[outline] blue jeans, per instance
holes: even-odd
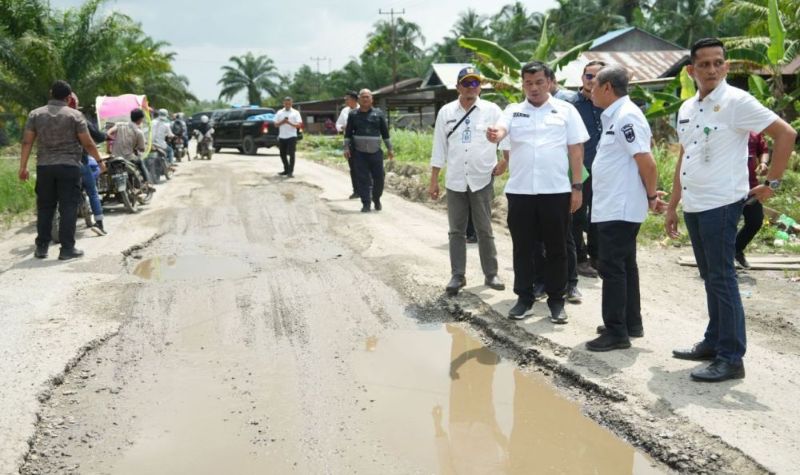
[[[166,155],[168,164],[175,164],[174,151],[172,147],[173,146],[167,145],[166,150]]]
[[[684,212],[685,221],[692,244],[700,275],[705,284],[709,321],[704,337],[704,342],[716,349],[717,358],[733,364],[740,364],[746,350],[745,319],[734,266],[735,243],[738,221],[741,216],[744,200],[728,205],[697,213]]]
[[[81,169],[82,185],[88,195],[92,212],[96,221],[103,221],[103,211],[100,198],[97,190],[95,178],[91,168],[88,164],[82,164]]]

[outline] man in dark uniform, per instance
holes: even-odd
[[[46,258],[51,237],[53,216],[58,205],[60,210],[59,237],[61,244],[59,259],[64,260],[81,257],[84,252],[75,248],[75,234],[78,206],[80,201],[81,171],[83,149],[99,162],[100,155],[88,131],[86,120],[79,111],[69,108],[66,102],[72,92],[70,85],[59,79],[51,87],[51,99],[46,106],[35,109],[29,114],[23,134],[19,175],[20,180],[25,181],[30,177],[27,167],[33,143],[37,142],[36,192],[37,196],[37,232],[35,258]]]
[[[384,175],[383,154],[380,144],[381,140],[386,144],[388,160],[394,160],[393,146],[390,139],[386,117],[380,109],[372,107],[373,101],[372,92],[368,89],[362,89],[359,93],[359,108],[350,113],[345,130],[344,149],[345,157],[349,159],[353,156],[353,163],[356,169],[357,187],[362,203],[362,212],[371,212],[371,206],[370,197],[377,212],[383,208],[380,199],[383,191],[384,183]]]

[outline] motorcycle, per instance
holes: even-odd
[[[145,160],[145,163],[149,170],[152,178],[156,184],[159,184],[162,174],[166,180],[170,180],[172,173],[169,162],[167,160],[166,151],[154,145],[149,155]]]
[[[213,153],[213,137],[214,129],[210,128],[205,134],[196,129],[193,131],[193,135],[197,141],[196,159],[200,159],[203,158],[207,160],[211,160]]]
[[[145,182],[141,172],[134,163],[121,157],[108,157],[106,161],[106,171],[100,174],[97,180],[98,193],[103,197],[104,202],[109,199],[113,199],[121,203],[129,213],[134,213],[138,204],[145,204],[151,200],[153,191]]]
[[[187,161],[191,161],[191,159],[188,155],[185,142],[184,144],[183,137],[179,135],[175,135],[172,141],[172,145],[174,152],[175,159],[180,163],[185,155],[187,157]]]

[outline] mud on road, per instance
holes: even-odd
[[[677,411],[670,396],[650,398],[618,379],[618,361],[595,359],[568,342],[587,328],[576,328],[573,336],[547,334],[535,318],[517,325],[501,317],[512,296],[474,285],[456,299],[442,299],[439,284],[447,277],[446,227],[441,213],[387,196],[384,213],[360,214],[358,203],[341,198],[349,194],[347,176],[300,160],[296,181],[280,180],[275,156],[250,157],[217,155],[214,162],[183,164],[175,180],[156,197],[169,203],[133,217],[149,234],[113,258],[101,257],[111,277],[105,286],[104,311],[118,316],[118,327],[87,348],[41,394],[42,407],[20,473],[469,473],[526,473],[555,470],[571,473],[645,473],[675,470],[694,473],[762,473],[770,470],[704,426],[691,412]],[[569,312],[591,328],[596,322],[581,316],[598,291],[587,284],[587,302]],[[499,253],[509,250],[499,232]],[[793,353],[793,346],[782,341],[780,348]],[[481,275],[471,266],[468,280]]]

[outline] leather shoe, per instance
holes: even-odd
[[[555,302],[548,302],[548,306],[551,312],[550,321],[555,324],[567,324],[567,316],[564,310],[564,301],[557,301]]]
[[[644,332],[642,328],[638,329],[634,329],[636,330],[628,329],[628,336],[631,338],[640,338],[644,336]],[[606,329],[605,325],[599,325],[596,329],[597,334],[601,334],[605,333],[605,329]]]
[[[631,347],[630,339],[612,336],[606,333],[604,333],[595,339],[590,341],[585,344],[586,348],[590,351],[597,352],[603,352],[618,349],[626,349]]]
[[[485,279],[485,285],[495,290],[501,291],[505,289],[505,284],[501,281],[497,275],[489,277],[488,275]]]
[[[61,248],[58,259],[61,260],[67,260],[75,258],[79,258],[84,255],[84,251],[74,248],[69,249]]]
[[[735,260],[742,268],[746,269],[750,269],[750,264],[747,260],[743,252],[737,252],[735,255]]]
[[[377,211],[381,211],[382,209],[382,205],[380,201],[381,200],[374,200],[374,209]]]
[[[516,303],[509,311],[508,315],[510,319],[519,320],[524,318],[527,313],[532,309],[533,303],[529,303],[522,300],[518,299]]]
[[[367,205],[363,205],[361,211],[363,213],[367,213],[371,211],[370,206],[369,204],[365,204]]]
[[[35,250],[34,253],[34,257],[41,259],[47,258],[48,256],[48,245],[37,245]]]
[[[353,192],[349,197],[349,199],[355,199],[359,198],[359,195],[357,193]]]
[[[459,291],[462,288],[466,285],[466,281],[464,276],[458,275],[453,275],[450,280],[446,287],[446,293],[450,296],[455,296]]]
[[[578,274],[585,277],[594,278],[598,278],[598,271],[587,261],[583,261],[585,262],[578,263],[576,269]]]
[[[708,360],[714,360],[716,356],[716,350],[705,342],[699,342],[690,349],[679,349],[673,350],[673,357],[681,359],[697,361]]]
[[[743,379],[745,376],[744,364],[732,364],[723,360],[717,359],[705,368],[696,370],[691,373],[691,377],[694,381],[707,382],[720,382],[731,379]]]

